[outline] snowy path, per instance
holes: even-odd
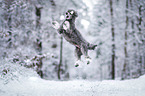
[[[61,81],[51,81],[43,80],[37,77],[29,77],[31,78],[24,80],[23,78],[23,82],[14,81],[9,83],[5,85],[1,84],[0,89],[0,96],[145,96],[145,76],[143,76],[138,79],[131,80],[119,81],[108,80],[100,82],[100,81]]]

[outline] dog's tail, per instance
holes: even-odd
[[[98,46],[93,44],[88,44],[88,49],[92,50],[96,49],[94,48]]]

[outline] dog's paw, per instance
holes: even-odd
[[[63,25],[63,29],[67,30],[68,29],[70,28],[70,25],[68,21],[65,21]]]
[[[79,66],[79,62],[81,61],[77,60],[74,65],[76,66],[74,67],[78,67]]]
[[[81,60],[77,60],[74,65],[76,66],[74,67],[79,67],[77,66],[81,67],[83,67],[81,66],[85,63]]]
[[[77,63],[76,62],[75,67],[78,67],[80,65]]]
[[[77,67],[84,61],[78,60],[77,60],[74,65],[76,66],[74,67]]]
[[[56,21],[53,21],[52,23],[52,27],[56,29],[59,29],[60,28],[60,24]]]
[[[86,57],[87,65],[91,63],[92,61],[90,57]]]

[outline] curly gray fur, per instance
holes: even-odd
[[[81,56],[82,55],[83,55],[87,58],[89,58],[88,54],[88,50],[94,50],[97,45],[94,45],[89,43],[85,40],[77,29],[76,30],[75,24],[75,20],[77,16],[78,16],[76,11],[72,10],[68,10],[66,13],[66,17],[64,21],[61,25],[59,29],[58,30],[59,33],[62,34],[65,39],[76,47],[75,51],[77,59],[80,60]],[[67,23],[70,25],[65,24]],[[68,26],[70,28],[67,28]],[[66,28],[64,28],[65,26]]]

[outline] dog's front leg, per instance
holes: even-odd
[[[52,23],[52,27],[56,29],[57,31],[60,27],[60,25],[57,21],[53,21]]]

